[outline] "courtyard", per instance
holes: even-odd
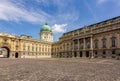
[[[47,59],[14,59],[0,58],[0,81],[120,81],[120,62],[119,60],[107,59],[72,59],[53,59],[55,58]]]

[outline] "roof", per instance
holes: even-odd
[[[43,25],[40,31],[52,31],[51,27],[47,24]]]
[[[113,21],[119,18],[120,18],[120,16],[118,16],[116,17],[102,21],[97,23],[86,26],[87,27],[91,28],[95,26],[98,26],[100,24],[106,24],[108,21],[115,22]],[[63,35],[67,34],[80,30],[82,30],[84,27],[77,29],[64,33]]]

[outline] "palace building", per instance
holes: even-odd
[[[64,33],[62,37],[60,37],[58,42],[54,42],[52,45],[52,57],[59,58],[73,58],[71,57],[78,58],[116,58],[116,54],[120,52],[120,16],[107,20],[97,23],[87,26],[85,26],[81,28],[68,32]]]
[[[0,48],[1,46],[0,53],[0,57],[15,58],[51,58],[51,51],[53,39],[53,34],[51,28],[51,27],[46,24],[44,25],[43,25],[40,31],[40,39],[38,40],[32,39],[32,37],[27,35],[23,35],[19,36],[14,35],[5,33],[0,33]]]
[[[33,39],[31,36],[25,35],[17,36],[12,34],[4,33],[0,33],[0,57],[15,58],[116,58],[116,54],[120,52],[120,16],[114,18],[106,20],[101,22],[86,26],[83,27],[69,32],[64,33],[59,39],[59,41],[55,42],[53,42],[53,35],[51,27],[47,24],[43,25],[40,31],[40,39],[38,40]]]

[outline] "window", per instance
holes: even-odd
[[[36,46],[36,48],[36,53],[38,50]]]
[[[103,46],[103,48],[106,48],[106,39],[104,39],[102,40]]]
[[[18,46],[16,46],[16,50],[18,50]]]
[[[32,47],[32,51],[34,51],[34,47]]]
[[[95,55],[97,55],[97,51],[95,51]]]
[[[44,52],[44,47],[42,47],[42,52]]]
[[[90,48],[90,42],[87,43],[87,48]]]
[[[7,39],[4,39],[4,42],[7,43]]]
[[[98,48],[98,41],[95,41],[95,48]]]
[[[16,41],[17,46],[18,45],[18,41]]]
[[[67,50],[69,50],[69,44],[67,44]]]
[[[113,38],[111,39],[112,47],[115,47],[115,38]]]
[[[103,52],[104,56],[106,53],[104,50]]]
[[[84,45],[83,42],[80,46],[82,50],[84,46]]]
[[[25,55],[25,53],[22,54]]]
[[[25,46],[23,46],[23,51],[25,51]]]
[[[30,51],[30,46],[28,46],[28,51]]]
[[[115,54],[115,50],[112,50],[112,54]]]
[[[79,44],[75,43],[75,49],[78,49],[78,45]]]

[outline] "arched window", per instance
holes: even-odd
[[[116,42],[115,38],[111,38],[111,41],[112,47],[115,47]]]
[[[106,39],[104,39],[102,40],[103,46],[103,48],[106,48]]]

